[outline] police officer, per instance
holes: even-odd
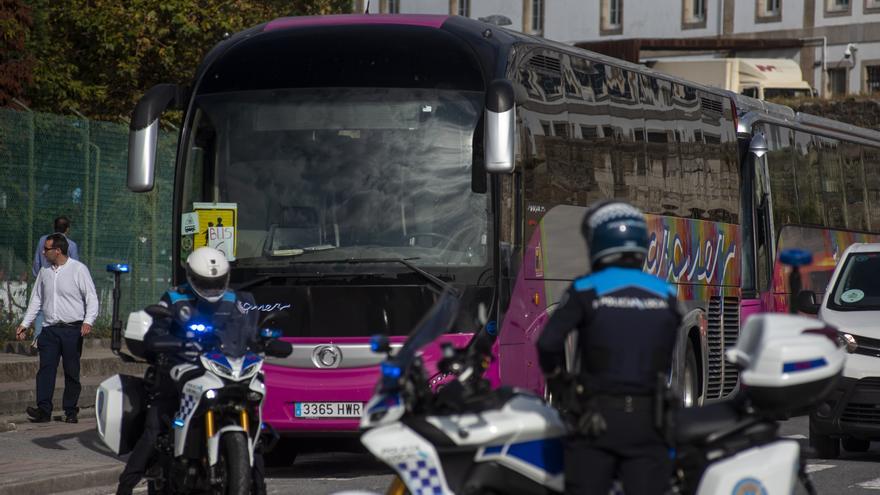
[[[667,447],[656,421],[655,398],[659,374],[669,370],[677,331],[681,318],[674,288],[665,282],[641,271],[647,252],[647,225],[643,214],[636,208],[621,201],[605,201],[588,209],[581,228],[588,247],[592,273],[574,280],[546,325],[537,343],[540,363],[552,392],[564,396],[563,405],[572,428],[565,447],[566,494],[608,494],[615,475],[620,477],[627,495],[666,493],[672,469]],[[577,358],[581,365],[572,382],[564,382],[564,350],[566,338],[573,331],[577,332]]]
[[[253,297],[248,293],[227,290],[229,279],[229,264],[224,254],[210,247],[201,247],[191,252],[186,261],[187,283],[166,292],[158,304],[169,309],[173,317],[155,320],[144,338],[144,347],[147,351],[147,358],[152,365],[146,379],[150,401],[147,409],[144,430],[133,450],[119,479],[117,495],[128,495],[143,477],[155,450],[155,443],[160,433],[168,427],[180,403],[179,385],[168,374],[171,367],[182,362],[182,355],[197,355],[202,350],[197,343],[186,339],[185,324],[197,315],[212,322],[216,332],[225,332],[222,336],[224,348],[233,347],[245,348],[257,339],[258,313],[245,309],[254,305]],[[259,448],[255,451],[253,475],[255,493],[265,493],[263,459]],[[161,358],[158,352],[150,352],[161,346],[162,349],[176,348],[179,353],[166,353]]]

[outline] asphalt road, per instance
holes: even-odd
[[[292,467],[271,469],[268,474],[269,492],[273,494],[329,494],[346,490],[364,490],[382,494],[392,478],[389,470],[366,454],[331,452],[301,455]],[[873,494],[880,490],[880,442],[875,442],[868,453],[854,454],[842,451],[841,458],[833,460],[811,459],[808,468],[818,492],[822,494]],[[61,435],[55,434],[50,441],[33,437],[32,431],[15,447],[19,454],[38,455],[41,449],[56,449],[60,447],[68,450],[67,455],[79,457],[80,462],[97,462],[106,456],[91,441],[91,435],[75,434]],[[801,417],[782,423],[781,434],[800,440],[805,444],[808,429],[807,418]],[[67,493],[69,495],[97,495],[112,494],[116,487],[107,486]],[[11,443],[15,435],[24,432],[10,432],[0,436],[4,440]],[[20,462],[29,462],[19,457]],[[142,487],[138,492],[146,492]],[[799,489],[796,493],[805,493]]]

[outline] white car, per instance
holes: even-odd
[[[880,243],[863,244],[858,242],[846,249],[840,258],[830,280],[821,304],[815,304],[815,294],[803,290],[798,297],[798,306],[801,311],[818,315],[823,320],[839,329],[839,337],[849,353],[842,376],[834,391],[810,414],[810,444],[821,458],[834,458],[839,455],[841,443],[846,451],[863,452],[868,450],[871,440],[880,440]]]

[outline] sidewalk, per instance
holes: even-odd
[[[68,492],[94,487],[114,485],[125,463],[103,445],[98,436],[94,418],[82,418],[79,424],[71,424],[55,421],[48,423],[18,423],[15,431],[0,433],[0,495],[37,495]]]

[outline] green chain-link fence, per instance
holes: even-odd
[[[9,339],[15,326],[23,315],[34,279],[31,269],[37,242],[42,234],[52,233],[53,219],[60,215],[69,216],[72,225],[69,237],[78,244],[81,261],[90,267],[101,304],[97,333],[106,335],[111,313],[112,274],[105,272],[106,264],[114,262],[128,262],[133,272],[123,276],[120,315],[124,319],[127,312],[156,301],[171,280],[171,214],[174,153],[176,149],[176,135],[170,131],[161,133],[155,189],[148,194],[135,194],[126,189],[128,129],[126,125],[93,121],[75,117],[0,109],[0,305],[0,341]]]

